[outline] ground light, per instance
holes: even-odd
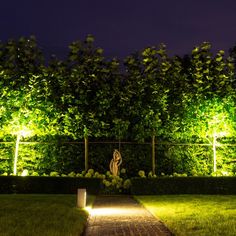
[[[86,206],[86,202],[87,196],[86,189],[78,189],[77,192],[77,207],[80,208],[85,208]]]
[[[96,208],[94,209],[90,207],[88,207],[84,208],[88,211],[91,216],[115,216],[113,217],[120,216],[129,215],[134,216],[138,216],[136,215],[140,214],[140,209],[135,208],[137,207],[124,208],[118,207],[120,208],[114,207],[108,207]]]

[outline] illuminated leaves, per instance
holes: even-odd
[[[1,77],[1,81],[0,94],[1,92],[0,106],[4,107],[4,111],[1,115],[0,125],[2,130],[1,138],[5,138],[9,135],[14,135],[16,132],[24,127],[31,130],[33,135],[46,135],[54,129],[51,125],[54,118],[52,116],[53,109],[51,103],[46,102],[47,94],[44,94],[48,87],[42,72],[46,70],[43,64],[43,60],[41,52],[37,47],[35,38],[31,37],[28,39],[22,37],[18,41],[10,40],[2,47],[1,51],[2,53],[0,59]]]
[[[0,43],[0,125],[5,127],[12,122],[16,124],[22,124],[30,126],[39,134],[54,134],[70,136],[74,139],[81,139],[84,135],[84,125],[88,130],[88,134],[95,137],[104,137],[136,139],[142,140],[148,138],[153,134],[163,136],[182,137],[189,130],[188,137],[204,131],[191,123],[199,120],[209,128],[208,116],[213,118],[211,104],[206,105],[206,101],[213,101],[216,97],[222,99],[225,108],[227,99],[230,94],[232,102],[235,98],[233,84],[235,72],[232,60],[225,58],[224,52],[220,51],[214,55],[210,51],[211,47],[210,43],[204,43],[193,50],[191,55],[182,58],[177,56],[171,58],[167,55],[166,47],[163,43],[157,47],[148,47],[125,58],[122,70],[119,61],[114,59],[107,62],[103,56],[103,50],[94,46],[94,37],[90,35],[83,41],[76,41],[70,44],[68,57],[64,62],[54,58],[50,60],[48,66],[44,66],[41,52],[37,47],[35,38],[11,40],[4,44]],[[229,108],[231,117],[235,117],[233,108]],[[203,105],[210,109],[202,113]]]

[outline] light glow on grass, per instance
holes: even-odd
[[[160,196],[136,196],[136,199],[142,203],[153,215],[162,220],[175,235],[182,236],[205,236],[209,235],[216,236],[220,236],[224,235],[231,236],[236,236],[236,196],[224,195],[162,195]]]

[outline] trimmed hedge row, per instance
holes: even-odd
[[[173,194],[236,194],[236,177],[161,177],[159,178],[134,178],[130,181],[132,182],[131,189],[131,194],[136,195],[150,195]]]
[[[86,178],[60,177],[28,176],[24,177],[18,176],[0,176],[0,193],[30,193],[53,194],[76,194],[78,188],[86,188],[89,194],[98,194],[102,188],[102,180],[98,178]]]
[[[131,186],[130,193],[133,195],[150,195],[173,194],[236,194],[236,177],[161,177],[157,178],[135,178],[131,179]],[[0,176],[0,194],[19,193],[30,193],[53,194],[76,194],[78,188],[86,188],[89,194],[98,194],[103,192],[104,188],[102,183],[102,179],[96,178],[61,177],[29,176],[24,177],[18,176]]]

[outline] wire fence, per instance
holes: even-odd
[[[32,172],[45,173],[49,173],[52,171],[58,171],[59,173],[80,172],[84,170],[84,141],[38,142],[30,142],[20,141],[19,146],[18,171],[20,172],[24,169],[28,169]],[[162,174],[185,173],[192,175],[199,174],[206,175],[211,173],[213,169],[213,145],[210,143],[184,143],[162,142],[155,141],[155,161],[156,171],[158,175]],[[125,168],[128,174],[135,176],[141,169],[148,173],[152,170],[152,142],[112,141],[89,141],[88,145],[89,155],[89,167],[100,172],[105,172],[109,169],[109,165],[114,149],[119,149],[121,153],[123,160],[121,168]],[[217,151],[217,169],[230,172],[235,171],[236,155],[236,144],[217,143],[216,147]],[[0,173],[11,173],[13,160],[14,156],[15,142],[0,142]]]

